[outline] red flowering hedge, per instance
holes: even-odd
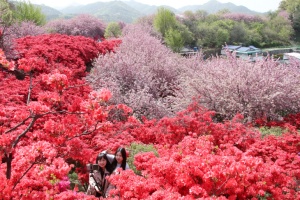
[[[142,153],[135,156],[135,167],[142,172],[142,176],[135,175],[130,171],[124,171],[119,175],[111,176],[110,181],[118,187],[112,192],[114,194],[121,194],[123,199],[195,199],[199,198],[204,199],[298,199],[300,194],[299,190],[300,170],[300,158],[298,154],[300,150],[300,134],[292,128],[280,137],[270,136],[262,138],[254,128],[241,124],[242,119],[239,115],[232,121],[221,123],[212,122],[212,113],[194,105],[184,112],[180,113],[175,118],[166,118],[157,122],[151,121],[138,128],[134,129],[133,133],[137,139],[141,138],[145,143],[155,143],[159,154],[158,158],[152,153]]]
[[[0,156],[2,161],[0,165],[0,199],[30,199],[69,198],[81,198],[85,194],[78,194],[66,191],[70,186],[66,187],[68,173],[71,168],[70,159],[82,164],[94,161],[93,155],[99,152],[90,140],[96,135],[110,130],[111,124],[107,119],[108,114],[111,109],[115,109],[114,105],[108,105],[107,102],[111,96],[110,91],[103,89],[95,92],[85,83],[86,66],[97,56],[111,51],[121,41],[107,41],[99,43],[85,37],[60,35],[56,34],[22,38],[17,41],[18,45],[19,59],[14,62],[7,61],[2,51],[0,53],[0,75],[1,79],[0,102],[1,106],[0,117]],[[23,74],[22,78],[17,79],[15,74]]]
[[[278,126],[279,127],[285,127],[286,124],[289,124],[297,128],[298,129],[300,129],[300,113],[296,113],[294,114],[290,114],[284,117],[283,118],[281,121],[269,121],[265,118],[256,119],[254,122],[254,125],[259,126],[263,126],[274,127]]]
[[[19,64],[19,69],[23,69],[26,73],[27,72],[34,69],[35,73],[39,72],[49,73],[56,69],[61,70],[59,69],[65,68],[64,70],[75,75],[79,75],[79,77],[85,76],[86,64],[91,63],[92,59],[96,58],[100,54],[104,54],[113,51],[113,48],[121,42],[120,40],[104,41],[99,43],[89,38],[82,36],[72,36],[56,34],[50,34],[48,35],[31,36],[23,38],[17,40],[18,45],[16,49],[19,53],[21,59],[18,60]]]

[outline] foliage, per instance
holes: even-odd
[[[13,12],[13,15],[16,20],[16,21],[21,22],[25,21],[29,21],[33,22],[37,25],[44,25],[46,22],[46,18],[44,14],[42,13],[41,8],[38,7],[30,3],[30,1],[25,1],[25,0],[16,3],[15,8]]]
[[[168,46],[175,52],[180,52],[180,51],[184,45],[184,40],[181,34],[178,30],[170,29],[166,32],[165,39],[167,46]]]
[[[294,31],[289,20],[282,16],[278,15],[276,15],[270,19],[266,25],[266,26],[263,31],[263,36],[265,44],[266,43],[268,43],[274,46],[278,45],[289,44],[290,42],[291,37],[294,33]]]
[[[115,53],[111,55],[100,56],[94,63],[94,67],[88,78],[94,89],[98,90],[102,88],[107,88],[113,93],[112,102],[125,104],[133,109],[133,114],[140,119],[143,115],[149,118],[160,118],[172,114],[171,102],[167,101],[168,97],[174,95],[178,84],[177,80],[181,59],[178,55],[173,53],[161,43],[159,39],[153,37],[139,25],[128,26],[123,31],[122,43]]]
[[[174,13],[173,13],[169,10],[163,7],[162,7],[158,9],[153,22],[155,29],[161,33],[163,37],[165,37],[168,30],[174,28],[175,28],[177,22],[175,17]]]
[[[199,36],[197,41],[197,45],[200,46],[218,47],[225,43],[225,42],[229,40],[229,32],[225,29],[224,29],[217,24],[210,26],[205,23],[202,24],[197,27],[198,34],[197,32],[198,37]]]
[[[121,36],[122,32],[121,28],[119,24],[120,23],[114,22],[110,22],[107,26],[105,30],[105,32],[104,37],[107,38],[117,38]]]
[[[280,120],[268,120],[268,119],[264,117],[265,118],[259,118],[254,121],[253,124],[257,126],[277,127],[279,127],[284,128],[289,125],[293,126],[297,129],[300,130],[300,113],[290,113],[292,114],[288,114],[285,116]]]
[[[96,40],[103,38],[106,25],[99,19],[93,16],[85,14],[82,14],[70,19],[59,19],[48,22],[45,26],[45,28],[48,32],[52,33],[56,33],[70,35],[79,35],[92,38]]]
[[[278,127],[261,127],[259,130],[264,138],[265,136],[270,135],[281,136],[284,130],[282,128]]]
[[[7,48],[5,43],[6,41],[5,36],[7,27],[8,27],[13,23],[13,19],[12,14],[13,16],[12,10],[11,10],[9,2],[8,2],[5,0],[0,0],[0,48],[5,51],[6,51]]]
[[[220,47],[225,42],[229,44],[255,45],[258,47],[268,47],[273,46],[286,45],[290,43],[291,37],[294,33],[292,25],[289,19],[281,12],[277,12],[269,13],[269,15],[263,17],[254,15],[225,12],[221,12],[217,14],[207,14],[199,12],[198,13],[186,12],[180,22],[187,26],[194,37],[194,42],[204,47]],[[186,46],[189,43],[185,43]]]
[[[153,152],[154,154],[154,155],[158,156],[157,150],[155,149],[153,145],[150,144],[148,145],[136,143],[131,143],[129,151],[130,151],[130,155],[127,160],[128,164],[132,170],[133,170],[135,174],[140,175],[141,175],[141,172],[137,170],[134,164],[134,159],[137,154],[147,152]]]
[[[284,0],[280,2],[280,8],[287,11],[291,14],[296,14],[294,13],[299,12],[300,5],[300,1],[298,0]]]
[[[10,3],[6,0],[0,0],[0,25],[3,27],[9,26],[13,21],[13,12],[12,12]]]

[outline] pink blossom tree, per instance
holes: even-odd
[[[235,55],[228,54],[227,58],[213,58],[206,60],[199,59],[199,57],[195,57],[186,62],[184,73],[181,77],[180,88],[181,93],[177,93],[174,102],[179,103],[179,109],[181,109],[190,103],[194,99],[206,107],[217,112],[223,118],[231,118],[237,113],[241,113],[249,121],[262,116],[273,118],[279,118],[283,115],[290,113],[296,113],[300,111],[300,89],[299,91],[300,77],[299,62],[288,65],[279,63],[279,62],[270,58],[253,62],[246,60],[235,58]]]
[[[46,33],[46,32],[43,27],[39,26],[32,22],[27,22],[23,21],[23,22],[13,24],[5,29],[2,36],[3,38],[3,47],[2,47],[8,59],[16,58],[17,54],[14,50],[16,44],[15,43],[15,39],[16,39],[28,36],[33,36],[40,35]]]
[[[93,16],[87,14],[83,14],[70,19],[60,19],[51,21],[46,24],[45,27],[46,30],[52,33],[56,33],[70,35],[81,35],[87,37],[89,37],[95,39],[100,39],[104,37],[105,28],[106,26],[104,22],[103,22],[99,19]]]
[[[88,79],[96,90],[104,87],[108,88],[112,91],[113,95],[112,101],[125,104],[132,108],[134,115],[139,117],[146,116],[150,118],[157,117],[162,117],[171,114],[172,109],[171,102],[169,102],[167,97],[175,95],[178,83],[178,77],[181,69],[179,68],[182,58],[177,54],[172,53],[169,49],[162,44],[160,40],[153,36],[141,26],[137,25],[127,25],[123,31],[122,43],[114,54],[108,54],[104,56],[100,56],[94,63],[94,68],[88,78]]]

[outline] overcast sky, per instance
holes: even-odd
[[[277,9],[281,1],[282,0],[218,0],[218,1],[223,3],[230,2],[234,3],[236,5],[241,5],[245,6],[250,9],[255,11],[262,12],[273,11]],[[168,5],[175,8],[179,8],[188,5],[201,5],[209,1],[210,0],[135,0],[135,1],[151,5]],[[60,8],[65,7],[70,5],[83,4],[83,5],[95,2],[100,2],[98,1],[106,2],[111,0],[30,0],[31,3],[40,4],[44,4],[51,7],[56,8]]]

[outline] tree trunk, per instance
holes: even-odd
[[[8,179],[12,178],[11,177],[11,167],[12,157],[12,153],[10,153],[7,155],[8,154],[5,155],[6,159],[7,166],[6,177]]]

